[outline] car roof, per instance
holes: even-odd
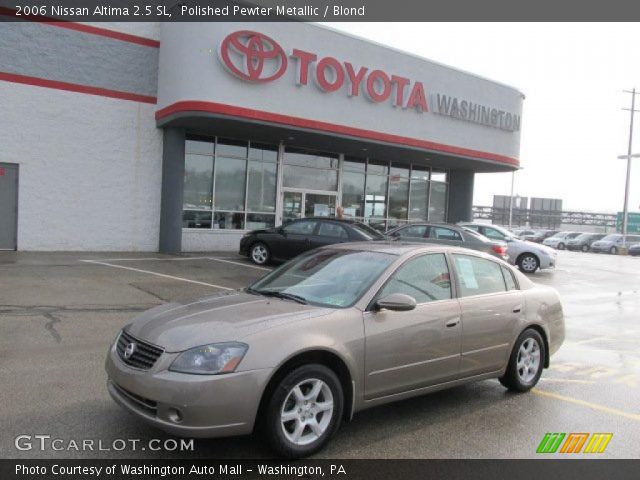
[[[423,243],[415,243],[408,241],[386,240],[375,241],[353,242],[328,245],[320,248],[325,249],[354,250],[359,251],[370,251],[390,254],[400,256],[413,252],[438,253],[450,252],[468,254],[496,260],[496,257],[484,253],[479,251],[458,247],[437,244]]]
[[[315,216],[311,217],[306,217],[292,220],[288,223],[291,223],[306,220],[327,221],[331,221],[349,224],[361,224],[362,222],[358,220],[354,219],[346,218],[342,218],[323,216]]]

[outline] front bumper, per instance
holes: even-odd
[[[164,353],[150,370],[141,370],[129,367],[122,362],[112,346],[108,354],[105,367],[108,375],[107,388],[112,398],[121,406],[143,420],[173,435],[197,438],[207,438],[247,434],[252,432],[258,409],[261,395],[270,377],[272,369],[253,370],[222,375],[192,375],[169,371],[168,367],[177,355]]]
[[[557,263],[556,261],[557,257],[555,256],[542,255],[538,255],[540,263],[539,269],[546,269],[555,268]]]

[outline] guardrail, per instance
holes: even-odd
[[[563,225],[573,225],[596,226],[611,228],[616,229],[616,214],[601,213],[574,211],[563,211],[559,212],[523,209],[519,209],[513,208],[511,226],[526,226],[534,228],[548,228],[550,229],[559,228]],[[493,224],[504,225],[509,225],[509,209],[486,206],[473,206],[473,211],[474,219],[486,219],[491,220]]]

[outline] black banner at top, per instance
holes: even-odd
[[[640,3],[627,0],[612,0],[598,2],[578,0],[542,0],[517,2],[512,0],[443,0],[433,1],[403,0],[222,0],[0,0],[0,21],[23,19],[51,21],[57,20],[91,22],[170,22],[181,21],[232,22],[252,21],[376,22],[431,21],[632,21],[640,19]]]

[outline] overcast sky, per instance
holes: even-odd
[[[629,112],[620,109],[630,105],[630,94],[624,94],[622,90],[640,87],[640,29],[638,24],[555,24],[409,23],[392,24],[370,23],[334,23],[329,26],[514,86],[525,94],[520,157],[523,170],[517,172],[515,193],[524,196],[562,198],[564,210],[582,210],[612,212],[621,210],[623,205],[626,162],[615,157],[627,153],[629,126]],[[474,199],[475,205],[491,205],[493,194],[509,195],[511,183],[511,173],[477,175]],[[630,211],[640,211],[640,157],[632,168]],[[635,152],[640,153],[640,114],[636,114]],[[640,95],[636,107],[640,109]]]

